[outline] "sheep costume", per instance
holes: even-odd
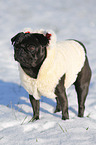
[[[78,74],[81,70],[84,65],[85,59],[85,55],[86,55],[83,47],[77,42],[73,40],[67,40],[63,42],[56,42],[56,36],[54,32],[50,31],[46,31],[42,30],[33,32],[34,31],[30,30],[30,33],[40,33],[45,35],[47,33],[51,34],[51,39],[49,40],[49,44],[46,49],[47,49],[47,56],[40,68],[39,71],[37,78],[37,79],[32,78],[26,74],[20,66],[19,64],[19,66],[21,82],[23,86],[30,95],[33,95],[36,100],[39,100],[41,96],[45,96],[49,98],[53,98],[57,97],[54,92],[55,92],[55,89],[59,82],[59,81],[64,74],[65,74],[65,76],[64,87],[67,89],[75,82]]]

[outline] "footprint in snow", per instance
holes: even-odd
[[[12,122],[14,121],[9,121],[11,122],[2,122],[0,125],[0,131],[4,129],[12,127],[18,125],[18,122],[16,121]]]
[[[46,130],[54,127],[56,123],[54,122],[46,122],[42,124],[38,123],[28,124],[23,126],[24,132],[28,132],[34,130],[35,129],[39,131],[45,131]]]

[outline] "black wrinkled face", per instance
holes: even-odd
[[[35,33],[31,34],[30,33],[26,33],[20,32],[22,33],[19,33],[11,39],[12,43],[14,47],[14,56],[15,60],[19,62],[21,66],[28,68],[35,67],[39,65],[46,57],[46,46],[47,46],[49,41],[48,40],[43,34],[39,34]]]

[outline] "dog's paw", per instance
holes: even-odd
[[[81,118],[85,115],[83,113],[79,113],[78,116],[78,117],[82,117]]]
[[[39,118],[37,115],[35,118],[35,116],[27,123],[33,122],[40,119]]]
[[[56,108],[54,112],[55,113],[60,112],[62,110],[58,108]]]
[[[80,108],[80,110],[78,112],[78,117],[83,117],[84,115],[84,111],[85,107],[84,107]]]
[[[63,115],[62,116],[62,120],[70,119],[69,118],[69,114],[67,113]]]

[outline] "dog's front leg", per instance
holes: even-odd
[[[62,114],[62,119],[64,120],[69,119],[68,108],[68,103],[66,94],[64,84],[65,75],[64,75],[59,82],[59,83],[56,88],[55,91],[56,96],[57,95],[61,106]]]
[[[36,100],[33,96],[29,94],[29,98],[33,109],[33,116],[32,120],[38,120],[39,118],[39,109],[40,105],[39,100]]]
[[[56,97],[56,101],[57,103],[56,108],[54,112],[54,113],[62,111],[61,110],[61,105],[59,99],[59,97]]]

